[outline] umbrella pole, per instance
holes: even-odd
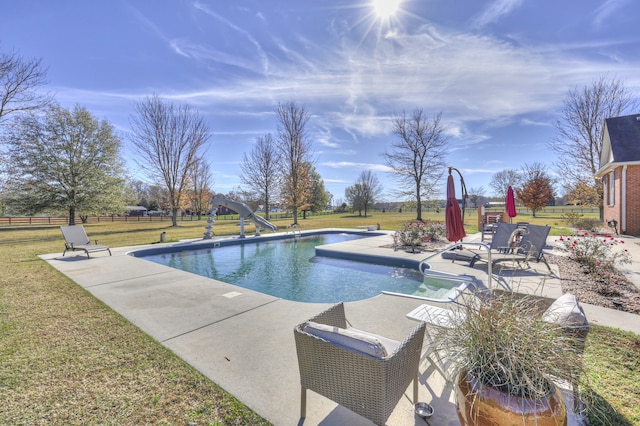
[[[462,193],[462,216],[463,222],[464,224],[465,217],[465,213],[466,201],[468,197],[468,195],[465,183],[462,175],[460,171],[454,167],[450,166],[448,167],[450,176],[452,174],[452,170],[455,170],[458,174],[460,178],[461,187]]]
[[[460,171],[454,167],[448,166],[450,176],[453,170],[457,172],[460,177],[460,181],[462,190],[462,219],[464,224],[465,214],[466,200],[468,197],[466,186],[462,175]],[[488,277],[487,284],[490,294],[493,291],[492,286],[492,270],[491,251],[492,250],[488,249]]]

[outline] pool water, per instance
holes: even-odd
[[[142,256],[147,260],[288,300],[304,302],[329,303],[354,301],[373,297],[385,291],[409,295],[426,295],[439,298],[452,290],[450,285],[443,288],[440,283],[425,284],[423,275],[418,270],[319,256],[315,256],[315,246],[347,241],[364,237],[356,234],[322,234],[298,239],[274,240],[232,245],[206,249],[192,250]]]

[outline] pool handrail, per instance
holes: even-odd
[[[490,293],[492,290],[492,269],[491,254],[491,250],[489,245],[483,242],[464,242],[460,241],[451,244],[446,247],[445,248],[430,255],[420,261],[418,269],[424,275],[423,265],[428,266],[427,261],[435,256],[459,246],[466,245],[474,245],[479,247],[483,247],[487,250],[488,256],[488,279],[487,286]],[[443,274],[447,274],[443,272],[431,270],[431,272],[437,272]],[[507,290],[511,290],[508,287]]]

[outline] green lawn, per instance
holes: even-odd
[[[240,402],[60,273],[38,258],[38,254],[63,251],[63,240],[57,227],[0,228],[0,360],[0,424],[184,424],[243,425],[268,424]],[[591,424],[640,424],[640,381],[640,337],[605,327],[595,327],[588,340],[585,359],[599,409],[609,411]],[[85,226],[89,237],[112,247],[154,243],[159,241],[161,232],[166,232],[167,241],[202,237],[207,223],[203,220],[180,222],[177,228],[170,227],[168,222],[90,223]],[[369,218],[346,215],[315,216],[300,221],[303,229],[380,224],[383,229],[398,229],[402,223],[415,217],[415,213],[376,212]],[[239,234],[238,220],[216,220],[214,227],[216,235]],[[534,223],[561,223],[561,217],[551,215],[546,217],[520,219]],[[466,218],[468,232],[474,232],[476,216]],[[444,211],[423,216],[436,220],[444,219]],[[291,223],[291,218],[273,221],[281,228]],[[253,225],[247,224],[246,234],[253,232]]]

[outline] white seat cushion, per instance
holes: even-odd
[[[570,293],[566,293],[554,301],[550,307],[544,312],[542,319],[545,321],[558,324],[562,327],[573,328],[583,328],[588,329],[588,322],[583,310],[579,304],[576,296]]]
[[[378,358],[383,358],[393,353],[400,343],[392,339],[387,338],[351,327],[346,329],[313,322],[308,322],[305,327],[304,331],[341,347]]]

